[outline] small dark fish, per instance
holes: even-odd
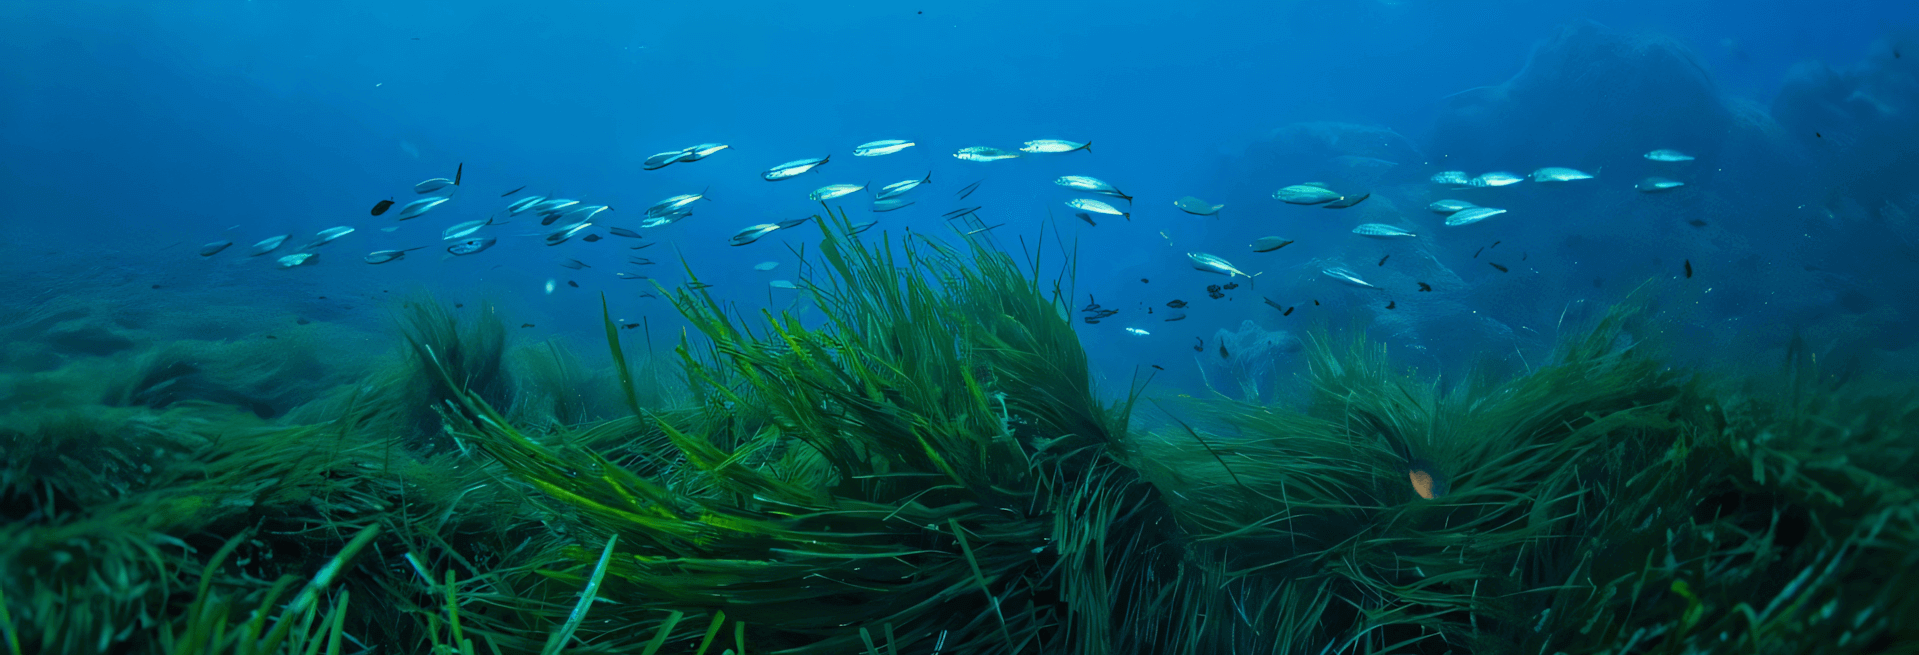
[[[1482,253],[1485,248],[1483,247],[1478,250],[1477,249],[1473,257],[1475,259]]]
[[[273,335],[266,335],[265,338],[268,339],[272,339],[277,340],[277,337]]]
[[[1389,254],[1382,257],[1378,262],[1378,266],[1383,266],[1391,255]]]
[[[1148,283],[1151,281],[1147,278],[1141,278],[1140,282],[1144,283]]]
[[[1489,262],[1489,265],[1503,273],[1510,271],[1507,267],[1500,264],[1496,263]]]
[[[1495,248],[1501,243],[1503,243],[1503,241],[1496,241],[1492,244],[1491,244],[1490,248]]]
[[[1186,315],[1182,313],[1168,318],[1164,318],[1164,322],[1170,322],[1182,320],[1186,318]]]
[[[1818,138],[1823,138],[1822,134],[1818,132],[1815,132],[1815,137]]]
[[[1693,275],[1693,268],[1689,260],[1684,260],[1684,269],[1685,277],[1690,279]]]
[[[1204,352],[1203,338],[1195,337],[1198,342],[1193,348],[1196,352]]]
[[[691,290],[701,290],[709,288],[715,285],[707,283],[695,281],[696,282],[690,282],[686,285]]]
[[[1362,202],[1370,197],[1370,192],[1356,197],[1347,197],[1322,205],[1322,208],[1329,209],[1340,209],[1352,207]]]
[[[1239,285],[1236,283],[1227,283],[1220,288],[1227,290],[1231,290],[1236,289]]]
[[[543,226],[548,226],[554,223],[563,214],[556,212],[550,212],[542,216],[540,223]]]
[[[455,306],[456,309],[464,307],[463,303],[456,303]]]
[[[376,216],[382,215],[385,212],[395,203],[392,199],[378,201],[373,207],[371,211],[371,215]]]
[[[642,324],[629,323],[621,327],[628,329],[633,329],[638,327]]]
[[[1294,311],[1295,307],[1287,307],[1283,313],[1282,311],[1282,316],[1289,316]]]
[[[949,218],[971,213],[982,208],[981,205],[967,208],[957,209],[946,213],[944,217]]]
[[[535,325],[531,323],[523,323],[521,327],[522,328],[531,328],[535,327]]]
[[[1185,301],[1179,299],[1175,299],[1165,303],[1166,307],[1177,309],[1186,307],[1188,303]]]
[[[964,199],[977,189],[983,180],[969,184],[957,193],[958,199]]]
[[[639,250],[647,248],[657,244],[659,242],[651,242],[639,245],[630,247],[631,250]]]
[[[1099,324],[1100,322],[1099,317],[1090,316],[1088,317],[1084,317],[1083,321],[1088,324]]]
[[[1263,298],[1264,303],[1275,309],[1275,310],[1284,311],[1284,306],[1274,301],[1269,298]]]
[[[589,234],[581,240],[588,243],[596,242],[602,240],[601,236],[597,234]]]
[[[499,197],[505,197],[512,196],[527,187],[523,186],[504,193]]]
[[[1426,283],[1422,282],[1417,282],[1420,292],[1428,292],[1432,291],[1432,287]]]
[[[1229,354],[1227,349],[1222,342],[1218,349],[1219,354],[1222,359],[1229,359]]]
[[[1151,365],[1154,369],[1162,371],[1166,370],[1164,368],[1158,365]]]
[[[462,177],[464,164],[461,162],[456,169],[456,175],[454,179],[454,185],[456,186],[460,185],[460,181]]]
[[[615,227],[609,227],[608,232],[613,235],[628,238],[642,238],[642,235],[627,228]]]
[[[1313,302],[1315,306],[1321,306],[1321,302],[1315,299],[1314,298]]]
[[[559,264],[566,268],[577,270],[591,267],[586,264],[575,259],[567,258]]]
[[[1529,257],[1529,253],[1524,253],[1523,251],[1522,256],[1522,261],[1526,261]]]
[[[1089,294],[1089,303],[1087,307],[1082,309],[1081,311],[1097,311],[1100,307],[1093,295]]]
[[[642,266],[649,265],[654,265],[656,262],[651,261],[650,259],[639,257],[630,257],[629,262],[634,265],[638,265]]]
[[[1389,304],[1385,308],[1389,310],[1396,309],[1396,301],[1389,301]]]
[[[1686,222],[1690,225],[1697,228],[1701,228],[1707,226],[1708,222],[1704,220],[1698,219],[1693,219]]]
[[[1089,214],[1082,212],[1076,212],[1075,216],[1086,222],[1090,225],[1096,227],[1096,224]]]
[[[199,251],[199,254],[204,257],[210,257],[233,245],[231,241],[219,241],[203,245]]]

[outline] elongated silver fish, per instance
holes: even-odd
[[[608,231],[611,235],[627,238],[642,238],[642,235],[629,229],[618,227],[609,227]]]
[[[1086,150],[1090,152],[1091,142],[1076,142],[1058,139],[1039,139],[1025,142],[1020,150],[1027,153],[1042,154],[1063,153],[1078,150]]]
[[[730,245],[741,246],[751,244],[781,228],[776,224],[759,224],[744,229],[729,238]]]
[[[424,247],[399,250],[381,250],[375,251],[363,256],[363,260],[367,263],[376,265],[386,263],[404,258],[406,253],[423,248]]]
[[[691,153],[685,150],[658,153],[649,157],[641,163],[643,170],[657,170],[685,159]]]
[[[1536,182],[1561,182],[1578,180],[1593,179],[1591,175],[1575,169],[1560,167],[1546,167],[1535,170],[1531,175],[1532,180]]]
[[[1352,230],[1353,233],[1368,237],[1383,238],[1417,237],[1417,235],[1390,225],[1375,223],[1369,223],[1358,226]]]
[[[1661,162],[1678,162],[1693,161],[1695,158],[1676,150],[1666,149],[1659,149],[1646,153],[1643,157],[1649,160]]]
[[[1321,204],[1340,199],[1344,196],[1320,186],[1302,184],[1285,187],[1271,194],[1274,198],[1290,204],[1307,205]]]
[[[691,208],[682,208],[674,212],[655,216],[650,216],[643,220],[639,226],[641,229],[647,229],[660,227],[674,223],[689,217],[692,213]]]
[[[1125,194],[1112,185],[1100,179],[1087,176],[1069,175],[1055,179],[1055,184],[1083,191],[1121,198],[1130,202],[1133,198]]]
[[[497,239],[493,237],[469,238],[449,246],[446,249],[448,253],[457,256],[476,254],[490,248],[497,243]]]
[[[1447,215],[1466,209],[1477,207],[1474,203],[1461,200],[1445,199],[1432,202],[1428,205],[1428,209],[1436,214]]]
[[[1244,276],[1250,279],[1251,275],[1246,274],[1233,266],[1226,260],[1214,255],[1203,253],[1187,253],[1189,259],[1196,270],[1227,275],[1231,277],[1235,275]]]
[[[204,244],[199,251],[199,255],[205,257],[210,257],[220,252],[233,245],[231,241],[218,241]]]
[[[772,280],[768,283],[771,288],[782,289],[797,289],[798,287],[792,281],[780,279],[781,280]]]
[[[320,231],[316,234],[315,241],[308,245],[309,248],[321,246],[355,231],[355,228],[348,226],[339,226]]]
[[[867,188],[867,184],[834,184],[817,189],[809,194],[809,199],[816,202],[824,201],[845,196]]]
[[[1006,151],[996,148],[981,146],[962,148],[953,156],[963,161],[984,162],[989,162],[1020,157],[1020,154]]]
[[[1257,253],[1262,253],[1269,252],[1280,249],[1295,242],[1295,241],[1274,236],[1269,236],[1256,239],[1250,246],[1253,251]]]
[[[1342,267],[1330,267],[1322,270],[1322,274],[1339,281],[1356,286],[1373,289],[1380,289],[1380,288],[1367,282],[1354,273],[1350,270]]]
[[[283,269],[296,267],[307,264],[314,261],[316,256],[315,253],[305,252],[293,254],[279,258],[276,263]]]
[[[255,243],[251,248],[250,256],[260,256],[271,252],[277,249],[288,239],[290,235],[280,235],[265,239]]]
[[[1659,193],[1673,190],[1686,185],[1682,182],[1661,177],[1654,176],[1645,178],[1636,185],[1637,190],[1647,193]]]
[[[778,181],[791,178],[808,172],[830,161],[830,155],[825,157],[804,159],[791,161],[769,169],[761,173],[764,180],[771,181]]]
[[[932,182],[930,172],[922,179],[915,179],[902,181],[887,185],[876,194],[876,200],[885,200],[901,196],[915,189],[919,186]]]
[[[532,209],[537,212],[542,213],[556,213],[561,212],[580,204],[580,201],[572,199],[552,199],[534,205]]]
[[[454,184],[453,180],[445,178],[433,178],[418,183],[413,187],[416,194],[423,194],[437,191],[450,186]]]
[[[910,141],[895,139],[868,142],[855,147],[854,155],[860,157],[882,156],[899,152],[916,144]]]
[[[1346,196],[1324,204],[1319,206],[1326,209],[1342,209],[1351,207],[1361,203],[1370,197],[1370,193],[1354,196]]]
[[[1077,198],[1065,202],[1066,205],[1075,209],[1095,213],[1120,216],[1130,221],[1130,213],[1122,211],[1100,200]]]
[[[1186,196],[1174,202],[1175,206],[1186,213],[1202,216],[1214,216],[1226,205],[1222,204],[1215,205],[1192,196]]]
[[[685,162],[692,162],[701,160],[730,147],[729,145],[717,143],[705,143],[690,147],[685,150],[685,156],[678,161]]]
[[[1433,183],[1444,184],[1466,185],[1470,183],[1470,177],[1468,173],[1464,171],[1443,171],[1433,175],[1430,179]]]
[[[491,219],[480,219],[458,223],[443,230],[443,240],[451,240],[463,238],[470,235],[491,223]]]
[[[510,216],[516,216],[534,206],[548,199],[544,196],[530,196],[511,203],[507,208]]]
[[[645,215],[650,218],[682,212],[695,202],[704,198],[706,191],[696,194],[684,194],[671,197],[658,202],[645,211]]]
[[[447,202],[452,198],[448,197],[436,197],[417,200],[404,206],[402,210],[397,216],[397,220],[407,220],[418,217]]]
[[[888,212],[914,205],[914,201],[906,198],[889,198],[875,201],[871,210],[874,212]]]
[[[545,238],[546,244],[550,246],[558,245],[570,239],[591,225],[589,222],[582,221],[561,228],[549,234]]]
[[[1497,171],[1485,173],[1468,180],[1467,185],[1475,187],[1500,187],[1518,183],[1526,179],[1510,172]]]
[[[1448,216],[1445,222],[1446,226],[1460,226],[1479,222],[1496,215],[1506,213],[1507,210],[1503,209],[1484,207],[1472,207],[1454,213]]]
[[[813,218],[812,216],[808,216],[797,219],[791,219],[777,222],[781,229],[791,229],[804,224]]]
[[[773,270],[780,265],[778,261],[766,261],[755,265],[753,270],[760,271],[768,271]]]

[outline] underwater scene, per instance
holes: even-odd
[[[1919,3],[1878,0],[1499,0],[598,2],[227,0],[0,0],[0,654],[1153,655],[1919,653]]]

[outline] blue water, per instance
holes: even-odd
[[[144,317],[235,306],[271,316],[233,323],[228,338],[269,330],[286,316],[322,319],[378,331],[399,294],[422,289],[459,302],[502,301],[510,326],[585,336],[596,326],[600,291],[621,318],[670,335],[678,323],[647,283],[613,279],[628,254],[661,262],[644,270],[669,287],[685,281],[681,258],[714,292],[748,309],[792,306],[792,292],[768,292],[766,281],[795,276],[795,249],[819,240],[812,226],[737,249],[725,237],[752,224],[799,218],[817,210],[806,191],[833,182],[879,185],[932,173],[917,205],[881,219],[871,236],[908,230],[951,237],[939,214],[959,206],[981,205],[999,248],[1046,251],[1043,269],[1075,245],[1079,256],[1075,309],[1090,295],[1124,313],[1097,325],[1080,324],[1105,377],[1124,376],[1146,363],[1168,368],[1167,380],[1192,387],[1212,363],[1194,361],[1194,337],[1208,346],[1249,319],[1262,331],[1298,335],[1308,325],[1369,329],[1458,367],[1478,352],[1518,352],[1520,359],[1554,339],[1553,319],[1655,279],[1676,304],[1695,306],[1674,333],[1710,346],[1739,334],[1743,351],[1765,352],[1805,328],[1829,344],[1864,342],[1852,355],[1897,361],[1913,313],[1913,223],[1897,218],[1919,212],[1918,177],[1876,174],[1918,168],[1912,57],[1886,58],[1919,23],[1919,3],[1832,1],[1500,1],[599,3],[464,2],[0,1],[0,252],[14,284],[0,298],[24,310],[52,293],[140,307]],[[504,244],[475,258],[439,256],[439,229],[499,209],[510,188],[612,205],[609,224],[631,226],[661,197],[711,189],[692,219],[648,233],[660,245],[630,254],[622,238],[545,248],[529,218],[490,229]],[[1365,186],[1376,194],[1349,214],[1283,205],[1266,194],[1326,174],[1325,161],[1344,152],[1273,146],[1272,131],[1312,120],[1370,126],[1403,136],[1413,154]],[[1439,223],[1422,205],[1443,194],[1424,178],[1451,165],[1523,173],[1549,164],[1599,172],[1599,179],[1552,189],[1529,182],[1485,203],[1509,206],[1503,225],[1469,237],[1430,235],[1416,245],[1382,244],[1345,233],[1361,216],[1427,231]],[[1705,80],[1705,99],[1636,86],[1578,87],[1608,60],[1574,60],[1553,71],[1527,67],[1539,44],[1592,20],[1601,39],[1665,38],[1692,62],[1654,62]],[[1756,154],[1709,131],[1770,117],[1799,65],[1878,78],[1862,110],[1853,85],[1800,104],[1835,112],[1754,133],[1777,134]],[[1565,97],[1524,98],[1523,115],[1479,122],[1459,118],[1462,98],[1528,73],[1569,84]],[[1093,174],[1137,197],[1132,219],[1073,220],[1056,176]],[[411,184],[465,166],[456,201],[393,232],[367,208],[382,199],[412,200]],[[1330,261],[1381,277],[1403,261],[1457,274],[1434,293],[1413,292],[1406,272],[1390,295],[1360,295],[1317,274]],[[349,224],[357,232],[321,250],[317,266],[277,270],[268,259],[244,257],[253,240],[291,232],[291,249],[316,230]],[[1655,148],[1683,148],[1700,156],[1682,193],[1655,197],[1630,192],[1640,175],[1665,172],[1636,157]],[[1039,137],[1093,141],[1093,150],[986,164],[955,161],[961,146],[1013,147]],[[1205,299],[1204,286],[1228,280],[1191,270],[1185,252],[1215,252],[1256,273],[1256,286]],[[642,172],[646,156],[709,141],[733,147],[704,161]],[[798,179],[768,183],[758,172],[783,161],[832,154],[832,163]],[[906,153],[871,160],[851,157],[852,145],[885,137],[916,140]],[[1218,220],[1183,215],[1170,202],[1186,194],[1229,205]],[[1511,275],[1494,275],[1471,250],[1500,239]],[[366,251],[429,246],[401,262],[369,267],[358,260]],[[1300,243],[1267,256],[1249,253],[1250,239],[1281,234]],[[1852,141],[1827,154],[1808,120]],[[239,245],[210,259],[194,255],[199,243],[230,239]],[[1189,301],[1188,319],[1166,324],[1164,301]],[[1320,309],[1283,318],[1261,300]],[[951,197],[963,184],[984,183],[962,204]],[[573,256],[594,267],[579,272],[557,266]],[[1746,118],[1698,117],[1747,106]],[[784,263],[771,274],[750,270],[762,260]]]

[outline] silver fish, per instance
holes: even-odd
[[[303,252],[282,257],[277,260],[277,264],[282,268],[291,268],[303,265],[313,260],[315,253]]]
[[[854,152],[854,156],[863,157],[881,156],[899,152],[916,144],[905,140],[891,139],[868,142],[857,146]]]
[[[776,224],[759,224],[744,229],[729,238],[730,245],[737,246],[747,245],[753,243],[767,235],[781,228]]]
[[[1685,185],[1685,183],[1661,177],[1654,176],[1648,177],[1638,183],[1636,187],[1639,191],[1647,193],[1656,193],[1668,191],[1678,188]]]
[[[1192,196],[1186,196],[1174,202],[1175,206],[1186,213],[1202,216],[1215,216],[1225,205],[1214,205]]]
[[[536,212],[543,213],[557,213],[562,212],[580,204],[580,201],[571,199],[553,199],[534,205],[533,208]]]
[[[279,235],[262,240],[254,244],[251,249],[250,256],[260,256],[271,252],[277,249],[288,239],[290,235]]]
[[[1190,261],[1196,270],[1227,275],[1231,277],[1237,275],[1251,277],[1233,266],[1222,258],[1207,253],[1187,253]]]
[[[1485,173],[1468,180],[1467,185],[1475,187],[1500,187],[1518,183],[1526,179],[1512,173],[1500,171]]]
[[[1095,213],[1120,216],[1130,221],[1130,213],[1122,211],[1102,201],[1097,200],[1080,198],[1066,201],[1066,205],[1078,210]]]
[[[1290,204],[1309,205],[1325,203],[1344,198],[1339,194],[1320,186],[1303,184],[1289,186],[1276,191],[1272,194],[1274,198]]]
[[[622,272],[615,274],[619,279],[640,280],[649,279],[648,275],[626,272]]]
[[[1416,237],[1417,235],[1390,225],[1375,223],[1367,223],[1354,228],[1352,232],[1359,235],[1380,238]]]
[[[363,260],[369,264],[382,264],[401,259],[403,259],[406,253],[421,248],[412,248],[401,250],[383,250],[375,251],[363,256]]]
[[[1269,252],[1280,249],[1295,242],[1295,241],[1274,236],[1257,238],[1250,246],[1253,251],[1257,253],[1262,253]]]
[[[1497,215],[1504,213],[1508,210],[1503,209],[1484,207],[1472,207],[1454,213],[1448,216],[1445,222],[1446,226],[1460,226],[1478,222]]]
[[[876,194],[876,200],[885,200],[901,196],[915,189],[919,186],[931,182],[931,176],[930,172],[922,179],[907,180],[887,185]]]
[[[876,200],[872,208],[872,212],[888,212],[903,208],[914,204],[913,200],[901,198],[888,198],[890,199]]]
[[[643,229],[657,228],[677,222],[685,218],[690,216],[692,212],[690,208],[683,208],[675,212],[656,216],[651,216],[642,221],[639,227]]]
[[[961,149],[953,156],[964,161],[983,162],[989,162],[1020,157],[1022,155],[995,148],[982,146],[975,146]]]
[[[768,271],[773,270],[780,265],[778,261],[767,261],[755,265],[753,270],[760,271]]]
[[[1358,196],[1346,196],[1328,203],[1321,205],[1322,208],[1331,209],[1342,209],[1351,207],[1361,203],[1370,197],[1370,193],[1366,193]]]
[[[545,238],[546,244],[550,246],[558,245],[570,239],[591,225],[591,223],[582,221],[574,224],[569,225],[549,234]]]
[[[1055,179],[1055,184],[1083,191],[1117,197],[1131,202],[1133,198],[1125,194],[1112,185],[1099,179],[1087,176],[1069,175]]]
[[[397,216],[397,220],[406,220],[418,217],[450,200],[450,197],[437,197],[421,199],[407,204]]]
[[[446,178],[432,178],[416,184],[413,188],[416,194],[424,194],[439,190],[454,185],[453,181]]]
[[[1592,175],[1574,169],[1559,167],[1545,167],[1534,171],[1530,177],[1536,182],[1560,182],[1589,179],[1593,179]]]
[[[548,199],[544,196],[530,196],[514,202],[507,207],[510,216],[516,216],[530,208]]]
[[[763,172],[761,177],[768,181],[777,181],[791,178],[806,173],[830,161],[830,155],[825,157],[796,160],[779,165]]]
[[[777,222],[781,229],[791,229],[803,224],[812,219],[812,216],[795,219],[791,219],[784,221]]]
[[[685,150],[658,153],[647,158],[642,164],[643,170],[657,170],[685,159],[691,153]]]
[[[1448,215],[1467,209],[1478,207],[1474,204],[1463,200],[1443,199],[1429,203],[1428,209],[1437,214],[1444,215]]]
[[[232,241],[218,241],[204,244],[199,251],[200,256],[209,257],[214,255],[224,250],[232,245]]]
[[[629,238],[642,238],[642,235],[629,229],[618,227],[609,227],[608,230],[611,235]]]
[[[316,235],[316,240],[307,246],[310,248],[320,246],[342,237],[355,231],[355,228],[347,226],[340,226],[320,231]]]
[[[443,240],[453,240],[468,236],[491,223],[491,219],[481,219],[468,221],[456,224],[447,228],[443,232]]]
[[[851,194],[866,188],[867,184],[835,184],[819,188],[809,194],[809,199],[816,202],[829,200]]]
[[[691,162],[698,161],[730,147],[729,145],[716,143],[704,143],[685,149],[686,156],[678,161],[687,162]]]
[[[447,247],[447,252],[452,255],[461,256],[475,254],[490,248],[497,243],[497,239],[492,237],[480,237],[467,239]]]
[[[580,270],[586,268],[590,268],[590,266],[576,259],[568,258],[564,258],[560,264],[563,267],[575,270]]]
[[[1322,270],[1322,274],[1348,284],[1373,289],[1378,289],[1380,288],[1367,282],[1348,269],[1341,267],[1331,267]]]
[[[795,289],[799,288],[792,282],[787,280],[773,280],[768,283],[771,288],[784,289]]]
[[[1090,152],[1091,142],[1078,142],[1056,139],[1043,139],[1025,142],[1020,151],[1037,154],[1054,153],[1063,153],[1083,149]]]
[[[645,212],[646,217],[657,217],[681,212],[698,200],[705,198],[705,190],[698,194],[683,194],[665,199],[648,208]]]
[[[1661,162],[1678,162],[1693,161],[1695,158],[1678,151],[1669,149],[1659,149],[1646,153],[1643,157],[1649,160]]]
[[[1470,176],[1464,171],[1443,171],[1433,175],[1430,179],[1433,183],[1444,184],[1466,185],[1470,183]]]

